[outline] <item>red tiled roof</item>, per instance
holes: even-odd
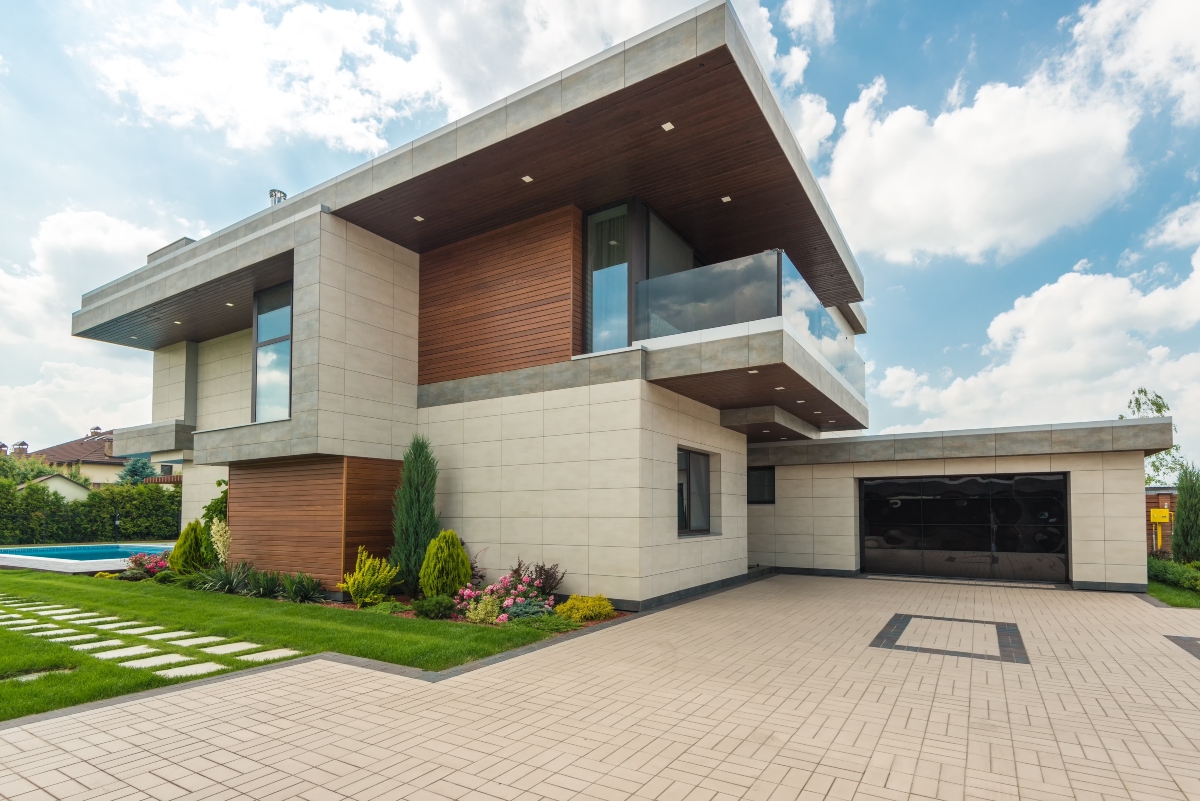
[[[106,446],[112,441],[113,433],[110,429],[95,435],[89,435],[79,439],[36,451],[30,454],[43,456],[50,464],[70,464],[82,462],[89,464],[108,464],[116,466],[124,466],[128,459],[106,456]]]

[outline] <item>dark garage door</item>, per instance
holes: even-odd
[[[1067,484],[1065,474],[1019,474],[1007,475],[871,479],[860,480],[862,571],[869,573],[1064,582],[1068,580]]]

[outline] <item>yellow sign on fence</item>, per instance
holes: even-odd
[[[1151,523],[1167,523],[1171,522],[1171,514],[1169,509],[1165,508],[1151,508],[1149,511]]]

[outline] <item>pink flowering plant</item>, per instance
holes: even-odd
[[[169,569],[168,561],[169,551],[165,551],[159,554],[143,553],[138,553],[131,555],[128,559],[128,569],[139,569],[152,576],[162,571]]]
[[[520,576],[505,575],[498,581],[479,590],[469,586],[460,590],[455,597],[456,608],[459,614],[474,623],[506,623],[515,613],[513,608],[528,605],[554,609],[554,596],[543,589],[543,582],[530,574]]]

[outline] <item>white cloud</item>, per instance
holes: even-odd
[[[787,55],[779,59],[779,70],[782,75],[782,83],[784,87],[789,87],[803,84],[804,73],[810,61],[810,54],[807,49],[797,46],[793,46]]]
[[[1085,258],[1075,263],[1072,268],[1072,272],[1079,273],[1085,273],[1089,271],[1093,265],[1089,259]]]
[[[1136,173],[1127,156],[1130,135],[1138,114],[1122,103],[1096,96],[1080,96],[1071,85],[1053,82],[1046,74],[1037,74],[1021,87],[992,82],[979,88],[971,105],[943,112],[934,118],[910,105],[884,114],[880,110],[887,84],[879,77],[848,108],[842,120],[846,129],[833,148],[830,171],[821,181],[852,246],[874,252],[894,262],[912,262],[928,256],[954,256],[977,262],[993,251],[1004,257],[1026,250],[1062,228],[1087,221],[1135,184]]]
[[[4,315],[0,315],[0,346],[6,354],[4,375],[0,375],[0,439],[10,443],[23,438],[36,448],[82,436],[90,426],[134,425],[148,421],[150,410],[149,356],[143,352],[71,337],[70,314],[78,308],[81,294],[112,279],[143,262],[146,254],[176,237],[95,211],[67,210],[44,218],[30,242],[34,257],[25,268],[0,272],[0,297],[6,298]]]
[[[806,37],[813,38],[822,43],[829,43],[834,37],[835,17],[831,0],[787,0],[782,9],[782,19],[788,27]]]
[[[993,361],[975,374],[939,383],[928,375],[900,365],[887,368],[877,387],[879,393],[897,407],[914,409],[925,416],[920,424],[887,430],[930,430],[1105,419],[1111,419],[1121,411],[1134,388],[1144,385],[1163,394],[1171,404],[1185,449],[1195,456],[1200,445],[1200,430],[1193,421],[1200,419],[1200,348],[1177,353],[1161,343],[1164,335],[1195,330],[1200,321],[1200,251],[1192,259],[1192,273],[1180,283],[1143,292],[1129,277],[1069,272],[1027,296],[1019,297],[1011,308],[992,319],[984,352]]]
[[[309,137],[334,147],[362,153],[386,149],[385,129],[392,121],[425,112],[457,118],[692,7],[692,0],[615,0],[603,3],[565,3],[554,0],[413,0],[404,4],[380,2],[361,10],[338,9],[308,1],[279,3],[268,0],[118,3],[100,1],[92,6],[98,41],[77,51],[97,72],[103,88],[115,99],[130,102],[143,120],[181,128],[196,126],[223,132],[230,147],[259,148],[286,137]],[[776,44],[766,12],[757,0],[734,0],[752,44],[770,71],[776,68]]]
[[[1094,4],[1080,8],[1080,21],[1073,27],[1074,57],[1078,65],[1098,68],[1108,80],[1162,97],[1173,106],[1173,113],[1177,123],[1200,123],[1200,4],[1192,0],[1101,0]]]
[[[822,146],[832,134],[836,126],[836,118],[828,111],[826,99],[816,94],[805,93],[786,103],[785,108],[790,124],[805,155],[811,162],[819,156]]]
[[[1181,248],[1200,245],[1200,196],[1192,202],[1169,213],[1147,236],[1147,245],[1162,245]]]
[[[2,55],[0,55],[0,76],[8,74],[9,68],[8,64]]]

